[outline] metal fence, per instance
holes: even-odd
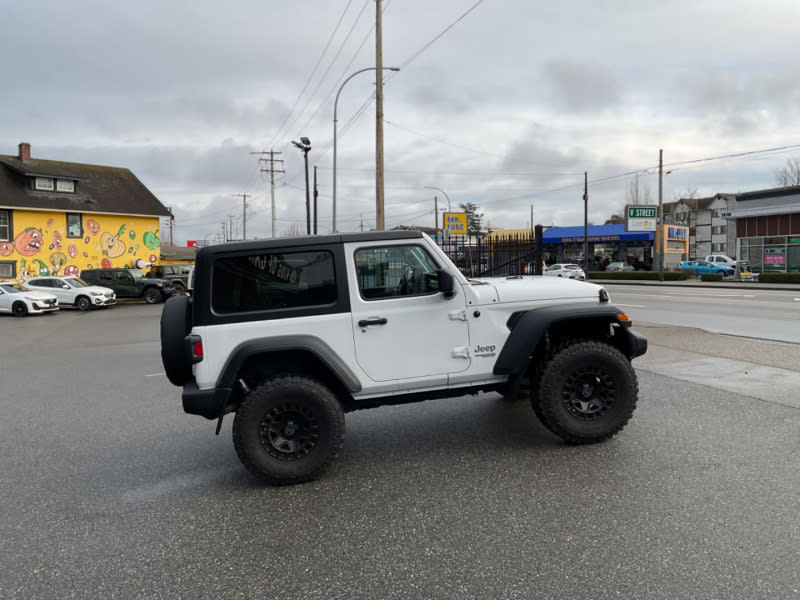
[[[510,276],[532,274],[535,261],[534,234],[530,233],[514,234],[503,236],[480,237],[469,240],[466,236],[453,237],[449,240],[441,242],[440,246],[466,277]]]

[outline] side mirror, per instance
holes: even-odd
[[[453,275],[444,269],[440,269],[437,271],[438,277],[439,291],[443,293],[446,298],[452,298],[455,294],[454,290],[455,288],[455,281]]]

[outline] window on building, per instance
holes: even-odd
[[[10,241],[12,238],[11,215],[11,211],[7,210],[0,210],[0,241]]]
[[[0,261],[0,279],[14,279],[16,276],[16,261]]]
[[[34,189],[38,190],[49,191],[54,191],[54,181],[52,178],[38,177],[34,177]]]
[[[712,229],[712,234],[716,235],[725,234],[727,233],[727,225],[723,225],[719,226],[713,226]]]
[[[715,243],[717,244],[712,244],[712,253],[723,253],[727,250],[726,244],[722,243]]]
[[[83,236],[82,220],[80,214],[75,214],[67,213],[66,217],[67,223],[66,229],[68,238],[82,238]]]
[[[74,193],[75,189],[75,182],[72,180],[68,180],[58,179],[56,182],[56,191],[70,193]]]

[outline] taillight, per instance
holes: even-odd
[[[199,362],[203,360],[203,348],[202,339],[197,335],[191,335],[187,337],[188,341],[191,352],[192,360],[195,363]]]

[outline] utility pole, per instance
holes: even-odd
[[[583,196],[584,204],[584,266],[586,278],[589,279],[589,267],[588,250],[589,246],[588,239],[588,172],[584,172],[584,192]]]
[[[385,230],[384,193],[383,150],[383,76],[382,53],[382,0],[376,0],[376,6],[376,230]]]
[[[246,201],[247,197],[252,195],[245,193],[239,194],[233,194],[232,197],[242,197],[243,201],[243,234],[242,239],[246,241]]]
[[[276,223],[275,198],[275,173],[285,173],[285,170],[275,169],[275,163],[280,163],[282,166],[283,160],[274,158],[276,154],[281,154],[281,152],[276,152],[270,149],[269,153],[265,152],[251,152],[251,154],[259,154],[264,155],[269,154],[269,158],[260,158],[258,163],[268,163],[269,167],[260,169],[262,173],[268,173],[270,185],[271,207],[272,238],[276,238],[276,231],[275,233]]]
[[[439,242],[438,237],[439,235],[438,218],[438,199],[435,195],[434,197],[435,209],[435,225],[434,234],[437,241],[438,244]]]
[[[315,164],[314,169],[313,194],[313,234],[316,235],[318,234],[318,221],[317,217],[318,199],[317,176],[317,167]]]
[[[664,237],[663,214],[663,149],[659,149],[659,176],[658,209],[658,229],[657,233],[658,245],[659,267],[659,281],[664,281]]]

